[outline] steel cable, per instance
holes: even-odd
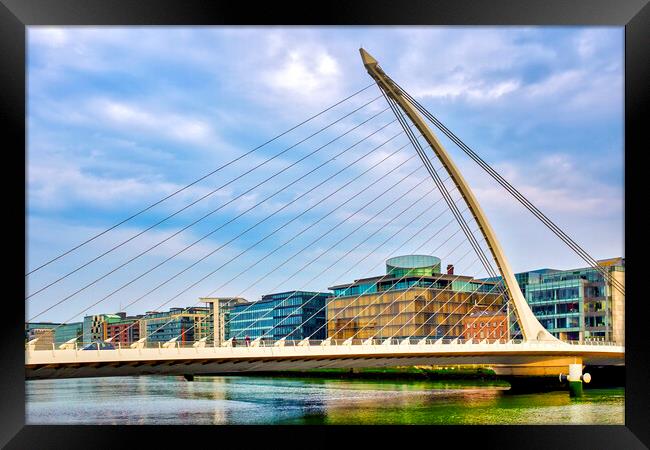
[[[367,86],[359,90],[347,97],[335,103],[314,115],[281,133],[223,165],[179,189],[119,222],[64,252],[26,273],[25,277],[32,274],[85,245],[93,241],[99,237],[127,222],[169,199],[174,196],[225,168],[283,136],[296,129],[337,106],[347,101],[371,87],[375,83],[372,83]]]
[[[82,264],[71,271],[26,296],[26,300],[56,284],[89,265],[114,251],[129,242],[179,214],[194,205],[206,199],[225,187],[237,181],[242,177],[252,172],[258,168],[273,160],[344,119],[364,108],[378,99],[379,97],[376,98],[320,129],[314,133],[271,157],[263,161],[247,171],[216,188],[199,198],[118,244],[112,247],[108,250]],[[287,170],[328,145],[353,131],[357,128],[383,113],[386,110],[382,110],[341,135],[285,168],[243,193],[182,229],[171,235],[165,240],[160,242],[160,244],[170,239],[186,229],[203,220],[210,215],[238,199],[254,189]]]

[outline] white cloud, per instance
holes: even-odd
[[[219,146],[223,149],[224,143],[213,127],[204,119],[186,114],[172,113],[151,107],[147,108],[130,103],[106,98],[91,99],[84,107],[83,121],[90,124],[100,124],[112,126],[128,134],[139,131],[165,137],[174,141],[203,146]]]
[[[517,114],[524,110],[528,121],[568,120],[573,122],[592,120],[596,117],[609,117],[621,110],[622,88],[622,75],[621,62],[612,61],[611,54],[618,40],[611,29],[589,29],[578,31],[573,37],[548,42],[542,39],[541,29],[451,28],[437,29],[415,29],[401,32],[411,44],[403,54],[396,69],[390,68],[397,80],[416,97],[435,99],[440,109],[451,101],[457,107],[473,107],[488,105],[498,113]],[[534,76],[527,78],[529,72]]]
[[[69,33],[64,28],[58,27],[37,27],[32,26],[28,27],[29,42],[35,45],[40,45],[48,47],[61,47],[69,42]]]
[[[28,183],[28,202],[30,209],[53,212],[72,208],[80,214],[85,210],[90,214],[103,210],[126,211],[125,214],[158,200],[182,188],[180,184],[165,181],[156,176],[146,175],[137,177],[100,175],[90,171],[79,164],[49,158],[46,160],[30,163],[27,173]],[[195,185],[167,200],[161,207],[167,210],[176,210],[209,193],[221,185],[214,186]],[[226,187],[211,194],[209,198],[222,202],[234,194]],[[193,206],[193,210],[214,207],[207,199]]]
[[[496,100],[520,88],[520,81],[513,79],[491,83],[483,81],[474,81],[466,80],[462,77],[451,77],[450,82],[438,84],[428,87],[421,88],[413,92],[413,96],[422,97],[445,98],[453,99],[460,98],[465,98],[470,101],[481,102]]]
[[[34,70],[30,69],[30,134],[29,187],[29,207],[45,217],[61,209],[75,207],[76,219],[108,210],[136,209],[178,188],[176,180],[191,180],[249,148],[328,105],[370,82],[355,53],[360,39],[393,77],[417,97],[426,97],[436,105],[432,111],[455,112],[466,129],[477,129],[474,138],[484,146],[496,148],[489,133],[498,127],[501,139],[534,137],[542,121],[556,125],[577,122],[576,131],[588,133],[595,117],[609,119],[622,105],[622,69],[611,57],[611,33],[587,30],[548,40],[539,29],[475,29],[459,28],[351,29],[221,28],[217,29],[55,28],[33,30],[30,26],[29,45],[33,46]],[[531,152],[526,163],[504,163],[500,148],[492,162],[511,182],[551,217],[579,219],[595,230],[610,230],[623,204],[619,189],[593,179],[594,167],[556,150],[551,156],[540,141],[521,147]],[[531,232],[513,215],[523,209],[499,188],[481,180],[485,175],[462,165],[463,172],[496,222],[507,221],[500,236],[513,243],[511,234]],[[223,194],[229,199],[319,145],[321,135],[255,171]],[[229,206],[228,213],[240,212],[299,175],[298,167]],[[414,153],[409,147],[363,179],[321,206],[330,208],[357,192],[353,191]],[[345,181],[343,175],[284,211],[277,223],[305,208]],[[218,185],[266,158],[266,148],[210,181]],[[400,138],[361,161],[346,176],[366,168],[399,147],[404,139]],[[286,198],[274,198],[249,213],[257,219],[282,206]],[[350,104],[310,123],[310,132],[354,107]],[[268,147],[276,152],[309,133],[302,129]],[[377,193],[411,171],[404,166],[377,186]],[[44,248],[53,248],[59,236],[54,228],[38,231],[52,240]],[[348,119],[327,132],[331,137],[354,125]],[[385,131],[369,139],[368,145],[387,139],[393,132]],[[190,189],[182,200],[199,197],[207,188]],[[324,158],[343,145],[339,142],[315,156]],[[287,194],[290,200],[308,188],[301,185]],[[404,194],[404,203],[413,200],[421,188]],[[345,155],[331,165],[344,166],[353,156]],[[350,220],[352,226],[373,213],[365,212]],[[473,126],[479,119],[489,124],[489,132]],[[97,135],[106,140],[102,146],[85,139]],[[344,218],[357,202],[340,211],[336,218]],[[362,135],[361,129],[345,138],[351,142]],[[358,99],[377,96],[373,88]],[[369,199],[375,191],[371,190],[358,200]],[[372,105],[373,109],[385,106],[383,101]],[[315,175],[306,186],[317,183]],[[260,230],[255,239],[268,231]]]
[[[554,49],[534,41],[517,42],[516,39],[530,32],[524,29],[513,31],[490,28],[477,29],[453,28],[405,31],[405,38],[413,43],[401,58],[399,66],[400,77],[408,80],[410,85],[414,86],[413,92],[433,92],[441,96],[460,97],[463,93],[468,100],[482,100],[497,99],[507,93],[517,89],[522,81],[511,76],[507,71],[516,72],[528,62],[547,63],[555,57]]]
[[[267,88],[271,90],[270,95],[280,98],[289,95],[300,98],[304,101],[310,98],[312,102],[316,102],[326,98],[330,100],[336,97],[339,91],[340,79],[342,75],[339,64],[336,59],[323,48],[313,48],[309,46],[300,47],[294,44],[281,57],[277,57],[265,67],[271,67],[262,71],[262,80]],[[270,45],[275,46],[277,37],[271,41]]]
[[[603,50],[611,49],[615,44],[622,45],[622,41],[612,39],[612,29],[599,27],[597,28],[589,28],[581,30],[577,33],[573,40],[577,53],[583,62],[591,66],[597,61],[600,62]]]
[[[585,77],[583,72],[579,70],[569,70],[555,74],[537,83],[530,85],[527,89],[527,95],[534,98],[547,99],[562,94],[568,94],[570,90],[575,89],[581,85]]]
[[[119,201],[122,207],[125,201],[132,204],[137,204],[143,200],[158,196],[164,196],[178,187],[170,183],[153,183],[141,179],[127,178],[118,179],[95,176],[84,173],[80,168],[71,166],[63,167],[45,166],[36,164],[30,166],[28,172],[29,185],[28,189],[30,206],[44,209],[57,210],[79,201],[97,206],[107,206]]]
[[[622,213],[622,197],[619,190],[592,178],[582,170],[582,166],[567,154],[557,153],[532,160],[528,160],[525,165],[516,165],[512,163],[500,163],[494,167],[509,182],[543,212],[547,213],[551,216],[565,216],[580,217],[586,220],[602,219]],[[479,201],[494,210],[517,212],[524,211],[522,206],[499,185],[488,177],[482,170],[476,167],[464,165],[463,169],[471,181]]]

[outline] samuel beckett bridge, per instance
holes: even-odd
[[[428,124],[433,124],[623,296],[625,286],[574,241],[381,69],[375,59],[361,48],[362,61],[373,83],[336,103],[27,273],[30,283],[40,272],[168,200],[218,173],[221,185],[57,278],[27,293],[27,307],[37,297],[50,303],[27,319],[32,323],[52,309],[78,301],[92,289],[92,298],[57,330],[143,280],[145,293],[127,298],[127,309],[149,297],[164,298],[157,308],[114,330],[111,336],[82,343],[77,336],[56,345],[39,336],[26,342],[26,375],[27,379],[154,374],[196,375],[245,372],[417,365],[489,364],[499,374],[514,376],[560,376],[577,386],[589,379],[582,366],[624,365],[624,346],[609,342],[563,342],[548,332],[532,313],[492,227],[466,180]],[[61,297],[48,294],[54,287],[133,240],[218,193],[219,206],[118,265]],[[138,275],[130,264],[221,210],[238,214]],[[213,302],[207,314],[196,315],[198,303],[167,316],[157,311],[196,288],[201,292],[200,303],[223,293],[245,275],[247,288],[223,303]],[[200,242],[209,246],[208,237],[219,238],[219,245],[155,285],[146,277]],[[316,122],[319,128],[266,159],[255,154],[240,172],[233,172],[238,162]],[[224,260],[209,263],[208,272],[168,296],[161,289],[197,271],[199,264],[218,253]],[[125,268],[128,281],[97,296],[98,284]],[[263,286],[273,293],[254,303],[241,300],[246,291]],[[256,182],[239,192],[234,187],[252,173]],[[302,173],[287,184],[280,185],[277,176]],[[235,275],[225,280],[225,267],[236,268]],[[234,236],[226,232],[230,223],[239,225]],[[330,293],[304,291],[316,285]],[[251,243],[244,249],[239,240],[245,235]],[[380,95],[365,98],[376,85]],[[338,133],[332,140],[323,137],[327,131]],[[302,167],[311,161],[319,162],[308,171]],[[441,271],[441,261],[454,262]],[[377,275],[384,261],[387,273]],[[361,271],[368,275],[350,282]],[[190,321],[177,321],[184,313]],[[250,215],[263,216],[254,223]],[[289,164],[291,155],[301,156]],[[326,118],[336,112],[336,120]]]

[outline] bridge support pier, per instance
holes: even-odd
[[[192,374],[184,374],[183,376],[185,380],[189,382],[190,381],[194,381],[194,375]]]
[[[583,394],[582,366],[583,364],[569,364],[569,375],[568,379],[569,391],[571,397],[581,397]]]
[[[508,381],[511,385],[511,392],[529,392],[565,389],[568,384],[570,397],[579,397],[583,395],[583,382],[588,383],[592,378],[588,373],[582,374],[583,365],[581,358],[556,358],[523,365],[496,365],[492,368],[498,376]]]
[[[569,364],[569,374],[568,376],[561,374],[560,377],[560,381],[568,381],[569,392],[571,397],[581,397],[583,394],[583,383],[589,383],[591,379],[590,373],[582,373],[582,364]]]

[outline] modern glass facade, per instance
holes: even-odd
[[[384,276],[357,280],[350,284],[331,287],[334,297],[343,297],[359,295],[364,295],[393,290],[405,290],[412,287],[418,287],[434,289],[450,289],[454,291],[473,292],[482,292],[497,291],[494,289],[494,282],[473,280],[471,277],[459,277],[456,275],[443,275],[423,277],[421,276],[397,277],[388,275]]]
[[[83,322],[77,322],[65,324],[61,326],[55,330],[55,341],[57,344],[61,344],[71,340],[75,338],[80,341],[83,335]]]
[[[495,312],[503,308],[505,300],[494,282],[476,280],[468,276],[440,274],[440,262],[438,258],[421,255],[412,255],[387,260],[387,275],[378,277],[356,280],[352,283],[330,287],[334,294],[327,306],[328,337],[335,339],[402,338],[438,338],[455,339],[463,336],[463,319],[472,313],[479,311]],[[416,264],[426,264],[422,268]]]
[[[227,339],[234,338],[241,341],[247,336],[252,340],[259,337],[275,341],[285,337],[290,340],[301,340],[307,337],[317,340],[324,339],[326,334],[325,319],[326,315],[325,308],[326,299],[331,295],[327,293],[295,291],[264,295],[261,300],[251,303],[234,305],[229,309],[227,318],[229,327],[227,331]]]
[[[604,340],[624,344],[624,295],[611,286],[596,269],[589,267],[569,270],[543,269],[514,274],[520,287],[533,312],[543,326],[556,337],[563,340]],[[620,257],[597,261],[604,268],[623,286],[625,281],[625,259]]]
[[[528,283],[526,297],[536,315],[547,329],[557,337],[572,340],[600,340],[624,342],[624,296],[609,284],[597,270],[590,267],[561,271],[550,271],[544,274],[534,283]],[[619,282],[624,285],[624,258],[611,258],[613,259],[599,261],[600,265],[606,268]]]
[[[394,276],[398,278],[409,275],[420,276],[431,276],[436,273],[440,273],[441,261],[439,258],[428,255],[405,255],[391,258],[386,261],[386,273]]]
[[[516,273],[515,277],[525,297],[526,294],[526,288],[528,284],[534,284],[539,283],[543,276],[552,273],[559,272],[558,270],[545,268],[543,269],[539,269],[532,271],[520,273]]]
[[[34,334],[31,330],[54,329],[61,324],[49,322],[34,322],[30,323],[25,323],[25,339],[28,340],[32,339]]]
[[[54,343],[58,345],[66,342],[74,338],[81,340],[83,332],[83,323],[79,322],[64,324],[48,322],[33,323],[26,323],[25,336],[28,341],[30,338],[30,331],[36,329],[54,329]]]
[[[207,318],[210,309],[206,307],[192,307],[190,308],[172,308],[166,312],[149,312],[141,319],[140,338],[146,337],[147,341],[152,342],[167,342],[174,338],[178,338],[178,342],[190,342],[197,341],[204,337],[208,336],[211,332]]]
[[[544,327],[555,336],[564,340],[576,340],[581,339],[581,335],[584,328],[583,315],[584,281],[579,279],[546,279],[542,278],[539,282],[526,285],[526,299],[530,306],[533,313]]]

